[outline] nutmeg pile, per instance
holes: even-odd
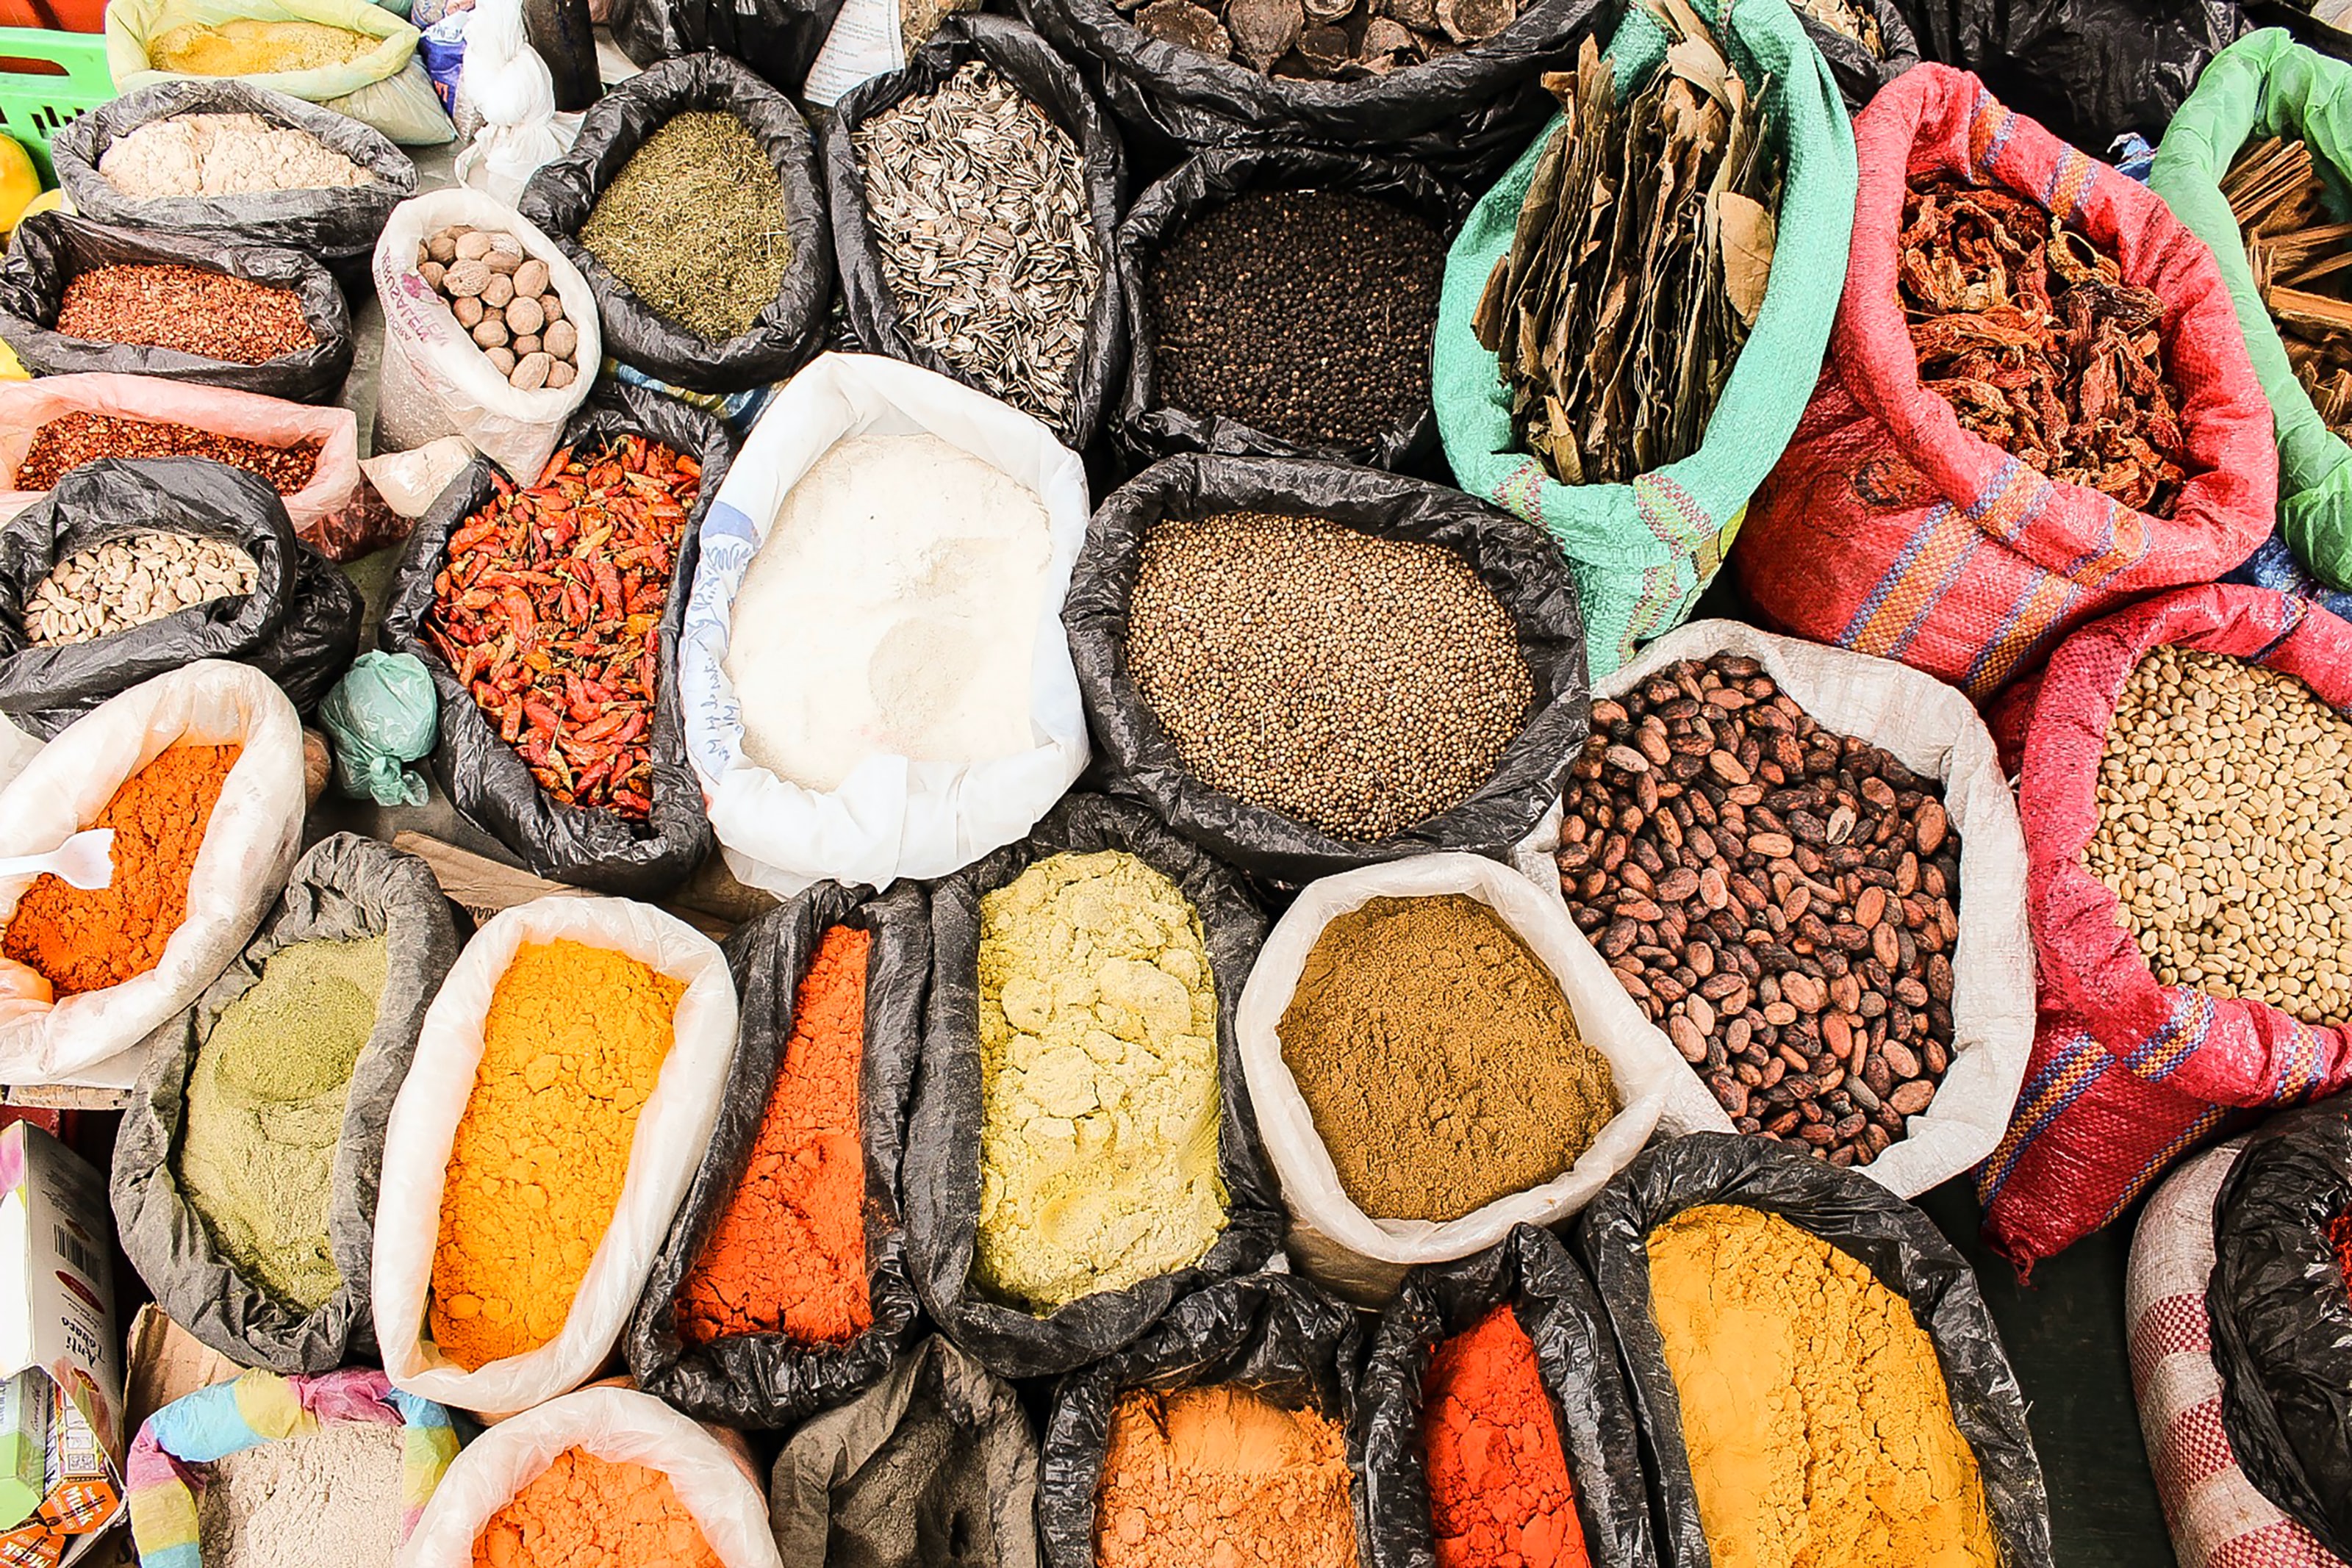
[[[518,237],[457,224],[434,234],[420,246],[416,267],[425,280],[448,301],[455,318],[511,386],[520,390],[558,390],[571,385],[577,374],[577,328],[566,317],[545,261],[527,256]]]

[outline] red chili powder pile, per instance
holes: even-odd
[[[1291,1410],[1244,1386],[1212,1386],[1165,1393],[1134,1387],[1122,1392],[1112,1413],[1107,1449],[1096,1495],[1096,1564],[1103,1568],[1354,1568],[1359,1560],[1344,1437],[1339,1425],[1313,1410]]]
[[[184,921],[192,868],[226,779],[241,754],[241,747],[183,745],[165,749],[120,787],[89,829],[111,828],[113,878],[107,888],[79,891],[51,873],[38,876],[23,894],[0,942],[0,953],[41,973],[59,998],[118,986],[155,967],[171,936]]]
[[[490,1519],[475,1542],[473,1559],[476,1568],[725,1568],[666,1474],[643,1465],[603,1459],[576,1447],[567,1449]]]
[[[779,1333],[805,1344],[844,1344],[872,1326],[866,1270],[858,1087],[871,933],[838,925],[825,932],[798,990],[793,1024],[742,1178],[676,1296],[680,1337],[696,1345],[737,1335]]]
[[[1589,1561],[1574,1505],[1572,1487],[1550,1400],[1540,1376],[1534,1344],[1507,1304],[1439,1346],[1423,1378],[1423,1433],[1436,1559],[1441,1568],[1582,1568]]]

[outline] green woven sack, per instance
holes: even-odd
[[[1784,0],[1729,0],[1717,22],[1716,0],[1691,0],[1723,38],[1732,65],[1751,87],[1763,81],[1768,138],[1784,171],[1776,251],[1764,303],[1695,455],[1623,485],[1561,486],[1517,443],[1496,356],[1479,346],[1471,321],[1495,262],[1509,244],[1539,152],[1557,119],[1470,214],[1448,256],[1433,359],[1433,398],[1445,452],[1461,486],[1547,528],[1559,543],[1578,578],[1593,679],[1617,670],[1643,642],[1679,625],[1726,558],[1749,500],[1784,449],[1812,393],[1843,284],[1856,195],[1856,159],[1850,124],[1832,71]],[[1622,97],[1663,60],[1667,36],[1654,18],[1633,8],[1609,45]]]
[[[2329,431],[2299,382],[2254,283],[2234,219],[2219,183],[2247,141],[2276,135],[2305,141],[2330,187],[2331,216],[2352,216],[2346,186],[2352,166],[2352,66],[2301,46],[2283,28],[2252,32],[2216,55],[2164,133],[2148,183],[2186,225],[2211,247],[2229,288],[2256,374],[2273,411],[2279,458],[2279,531],[2297,559],[2329,589],[2352,591],[2352,448]]]

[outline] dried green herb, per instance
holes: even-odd
[[[761,147],[740,118],[723,111],[688,111],[676,115],[648,136],[596,202],[580,235],[581,244],[655,311],[711,342],[723,342],[745,332],[778,294],[793,256],[782,183]]]

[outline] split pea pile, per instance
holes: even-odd
[[[2352,726],[2294,677],[2227,656],[2165,645],[2152,650],[2131,673],[2113,718],[2099,771],[2099,824],[2084,853],[2085,867],[2121,899],[2120,917],[2163,983],[2269,1003],[2310,1024],[2352,1019],[2352,788],[2347,777]]]
[[[223,597],[251,593],[258,581],[257,565],[246,552],[221,540],[160,531],[136,533],[76,553],[58,564],[37,586],[26,607],[25,630],[29,642],[40,645],[61,645],[90,642]]]
[[[1459,805],[1489,779],[1532,706],[1535,693],[1510,615],[1465,559],[1439,545],[1381,538],[1317,517],[1239,512],[1159,524],[1146,538],[1129,608],[1128,663],[1141,698],[1167,731],[1184,766],[1211,788],[1305,821],[1338,838],[1377,841]]]

